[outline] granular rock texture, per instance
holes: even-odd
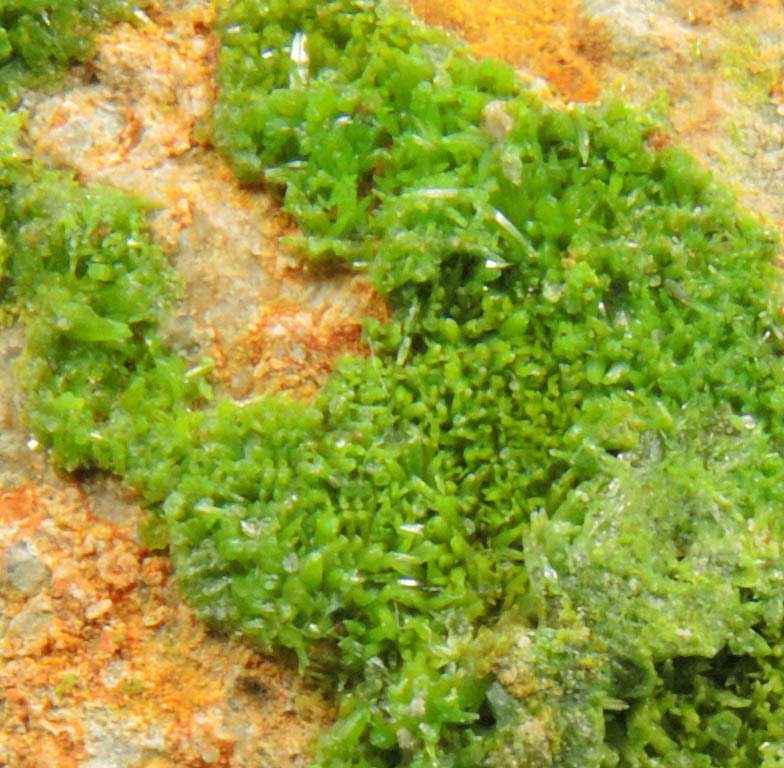
[[[295,684],[295,670],[259,657],[240,644],[210,635],[179,598],[167,557],[139,546],[127,529],[96,517],[87,494],[76,486],[57,482],[54,487],[26,484],[0,493],[0,765],[36,768],[130,768],[138,766],[305,766],[309,742],[324,724],[329,710],[318,697]],[[103,488],[104,505],[111,491]]]
[[[429,24],[443,27],[464,38],[477,55],[503,59],[529,73],[545,79],[564,99],[579,102],[596,100],[600,96],[602,62],[610,55],[609,38],[602,23],[586,15],[576,0],[489,0],[480,3],[475,0],[411,0],[410,4],[418,16]]]
[[[784,117],[781,62],[784,55],[784,7],[773,0],[705,0],[695,3],[678,0],[586,0],[585,12],[603,23],[611,39],[612,52],[603,69],[604,93],[643,104],[655,101],[666,107],[673,133],[670,139],[684,146],[738,192],[741,200],[781,230],[784,225]]]

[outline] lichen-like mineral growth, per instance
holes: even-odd
[[[346,358],[311,402],[272,396],[242,405],[212,397],[206,364],[190,368],[164,345],[156,329],[176,284],[146,232],[143,206],[108,190],[84,189],[66,177],[30,164],[15,150],[9,116],[2,175],[8,293],[28,318],[30,340],[23,371],[31,426],[62,466],[107,468],[140,490],[155,514],[147,537],[170,548],[184,592],[206,618],[267,648],[288,649],[339,698],[339,720],[320,745],[316,764],[325,768],[541,767],[780,766],[784,749],[780,708],[784,613],[781,595],[784,408],[780,275],[773,264],[778,243],[681,150],[649,148],[650,120],[617,104],[562,112],[548,109],[524,90],[507,64],[477,60],[450,38],[419,25],[393,4],[360,0],[238,0],[221,5],[220,99],[214,115],[213,140],[243,180],[272,186],[302,233],[285,244],[308,261],[364,269],[392,309],[391,322],[366,321],[370,357]]]

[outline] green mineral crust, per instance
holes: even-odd
[[[0,0],[0,101],[15,101],[24,86],[42,85],[59,75],[69,64],[85,60],[91,53],[93,35],[105,22],[129,17],[132,7],[128,0]]]
[[[212,395],[207,365],[183,361],[158,331],[178,287],[147,231],[145,205],[110,190],[84,187],[27,159],[14,142],[20,116],[4,114],[0,177],[3,295],[30,327],[22,369],[30,426],[63,468],[96,467],[116,473],[141,492],[152,511],[149,540],[170,548],[184,593],[205,618],[266,648],[294,652],[304,673],[336,693],[340,715],[313,758],[319,768],[689,768],[784,767],[784,567],[781,548],[784,531],[784,362],[778,241],[685,153],[648,147],[652,120],[617,103],[558,112],[537,102],[505,64],[476,60],[454,40],[420,25],[394,4],[365,0],[238,0],[221,3],[219,93],[212,139],[243,181],[272,188],[302,233],[283,244],[307,261],[364,270],[391,306],[391,323],[365,322],[370,357],[343,359],[321,393],[309,403],[271,396],[241,405]],[[12,41],[15,15],[0,15]]]

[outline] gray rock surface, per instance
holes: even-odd
[[[27,597],[35,595],[48,583],[51,577],[51,571],[37,556],[32,544],[28,542],[19,542],[8,549],[0,562],[0,583],[4,582]]]

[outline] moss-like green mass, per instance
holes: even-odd
[[[91,52],[94,33],[106,22],[126,18],[132,6],[127,0],[0,0],[0,100],[7,103],[15,100],[23,87],[45,83],[70,64],[86,59]],[[146,5],[142,2],[135,5]]]
[[[344,360],[319,396],[310,404],[269,397],[253,403],[214,402],[201,367],[190,369],[164,346],[157,328],[174,284],[145,230],[143,208],[108,190],[86,190],[17,156],[11,138],[3,146],[4,244],[12,296],[27,303],[31,337],[24,367],[30,425],[64,467],[97,466],[123,475],[160,515],[152,532],[168,541],[184,591],[203,616],[266,647],[292,649],[305,669],[338,692],[340,717],[319,748],[317,765],[327,768],[755,767],[783,765],[781,564],[784,414],[780,275],[773,264],[778,242],[683,152],[647,147],[648,119],[618,104],[554,112],[523,91],[508,66],[473,59],[463,48],[388,4],[356,0],[236,0],[221,7],[220,96],[214,119],[214,140],[244,180],[274,187],[304,234],[287,242],[307,260],[348,263],[367,272],[394,312],[389,325],[367,322],[370,358]]]
[[[13,171],[19,170],[15,128],[7,113],[17,104],[20,95],[25,87],[46,87],[72,64],[85,60],[91,54],[94,35],[103,24],[129,16],[131,7],[127,0],[0,0],[0,108],[3,112],[3,123],[0,127],[0,154],[4,165],[2,182],[7,189],[14,176]],[[0,236],[0,303],[5,299],[11,281],[9,244]],[[0,208],[0,220],[4,214]]]
[[[636,454],[610,460],[605,474],[581,485],[553,515],[535,514],[526,547],[530,589],[517,617],[511,614],[481,640],[495,658],[498,679],[490,693],[500,720],[494,765],[509,767],[535,765],[570,766],[777,766],[782,756],[779,704],[784,676],[783,645],[781,463],[764,431],[749,422],[716,419],[712,434],[693,426],[686,415],[678,441],[664,447],[651,435]]]

